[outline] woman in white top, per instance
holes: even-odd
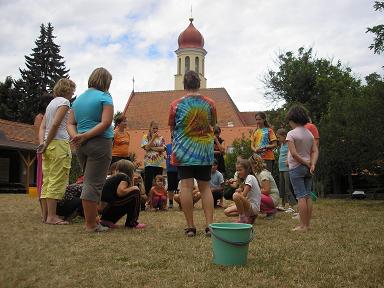
[[[60,79],[54,87],[53,92],[55,98],[48,105],[39,130],[39,140],[40,144],[36,152],[43,154],[43,162],[42,166],[43,174],[43,183],[41,196],[41,200],[43,216],[43,222],[47,224],[62,225],[68,223],[57,216],[56,211],[57,201],[63,199],[64,193],[69,180],[69,172],[71,165],[71,151],[69,143],[69,136],[66,128],[69,108],[70,104],[69,100],[73,96],[76,86],[74,82],[68,79]]]

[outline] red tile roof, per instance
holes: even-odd
[[[33,125],[28,124],[9,121],[0,119],[0,147],[14,148],[18,149],[31,150],[35,150],[38,144],[38,141],[35,133],[35,129]]]
[[[185,95],[185,90],[171,90],[169,91],[132,92],[123,112],[128,121],[128,129],[148,129],[150,122],[155,121],[159,123],[159,128],[164,129],[168,128],[168,120],[169,108],[172,101]],[[241,117],[241,113],[238,109],[225,89],[226,88],[210,88],[208,89],[200,89],[201,94],[210,98],[215,101],[218,117],[218,125],[221,127],[228,127],[228,123],[231,122],[234,127],[242,127],[247,126]]]

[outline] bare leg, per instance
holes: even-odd
[[[298,200],[298,204],[300,219],[300,226],[298,226],[293,229],[295,231],[300,231],[304,232],[308,229],[307,225],[308,221],[308,212],[307,199],[305,198],[299,198]]]
[[[194,228],[193,215],[193,202],[192,198],[193,182],[193,178],[189,178],[187,179],[183,179],[181,180],[180,201],[182,208],[182,210],[186,219],[188,229],[189,228]]]
[[[235,204],[233,205],[232,205],[228,207],[224,210],[224,214],[229,217],[236,216],[240,215],[239,214],[239,213]]]
[[[86,200],[83,199],[82,202],[84,212],[85,220],[85,226],[86,230],[92,230],[96,227],[97,223],[96,224],[97,210],[97,202]]]
[[[310,225],[310,221],[312,217],[312,213],[313,205],[311,198],[309,198],[311,197],[307,198],[308,219],[307,220],[307,227],[309,230]]]
[[[47,204],[47,200],[44,198],[43,197],[40,201],[40,203],[42,211],[42,218],[44,224],[47,220],[48,211]]]
[[[60,218],[57,216],[56,212],[57,204],[57,200],[55,199],[46,198],[47,208],[47,214],[46,223],[49,224],[68,224],[68,222],[64,221]]]
[[[198,180],[198,185],[202,201],[202,206],[204,211],[206,222],[206,226],[207,226],[213,222],[213,218],[214,204],[212,193],[209,185],[209,181],[202,181]]]

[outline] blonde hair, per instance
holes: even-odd
[[[258,174],[262,172],[262,171],[266,169],[265,166],[264,160],[260,157],[257,155],[253,154],[249,159],[253,173]]]
[[[74,92],[76,88],[76,84],[71,80],[66,78],[61,78],[63,79],[58,80],[55,85],[53,89],[53,93],[55,97],[64,97],[64,98],[68,97],[68,95]]]
[[[108,70],[102,67],[99,67],[94,70],[91,74],[88,81],[88,88],[93,88],[101,91],[106,92],[109,90],[110,84],[111,84],[112,76]]]
[[[154,186],[156,184],[156,180],[157,182],[158,180],[162,182],[164,184],[165,184],[165,180],[163,176],[161,175],[156,175],[153,182]]]

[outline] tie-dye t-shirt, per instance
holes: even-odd
[[[211,165],[214,157],[214,143],[213,127],[216,123],[217,119],[216,110],[214,101],[207,97],[199,95],[188,95],[172,102],[170,109],[169,121],[169,125],[173,131],[173,149],[171,157],[171,164],[177,166]]]
[[[263,127],[265,128],[258,128],[253,134],[251,138],[251,141],[254,147],[259,148],[261,148],[271,144],[273,141],[277,141],[277,139],[274,132],[271,128]],[[258,154],[262,159],[267,160],[273,160],[275,159],[273,151],[273,149],[266,149],[258,153]]]
[[[164,157],[163,152],[153,151],[154,150],[150,150],[146,152],[144,156],[144,165],[145,167],[149,166],[156,167],[163,167]],[[165,147],[165,141],[163,137],[162,136],[158,136],[154,141],[153,143],[153,147]],[[141,146],[142,148],[150,142],[147,134],[144,134],[141,142]]]

